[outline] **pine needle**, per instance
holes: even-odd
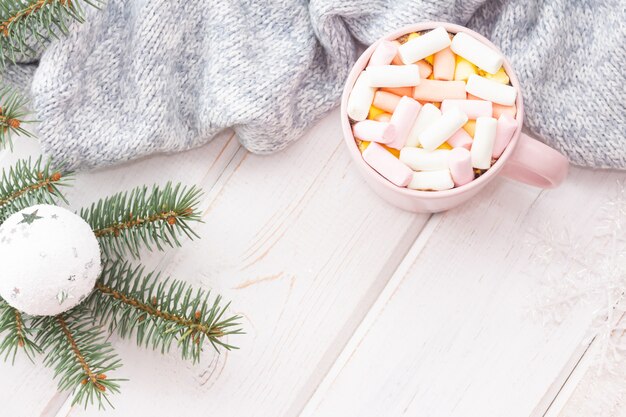
[[[173,185],[169,182],[164,188],[154,186],[151,191],[146,187],[138,187],[129,192],[119,193],[93,204],[87,209],[82,209],[80,214],[92,228],[106,256],[110,258],[121,257],[128,253],[134,257],[138,257],[141,246],[151,250],[155,247],[162,251],[165,245],[172,247],[181,245],[179,239],[183,234],[192,239],[199,236],[190,228],[190,222],[201,221],[197,207],[201,191],[195,187],[186,188],[179,184]]]
[[[22,350],[32,362],[35,355],[41,352],[39,346],[33,341],[32,336],[34,330],[30,325],[30,319],[8,304],[4,300],[0,299],[0,335],[6,333],[0,343],[0,356],[4,356],[5,363],[10,357],[13,364],[17,355],[18,351]]]
[[[123,380],[110,378],[110,373],[119,368],[122,364],[108,341],[101,327],[94,325],[95,320],[87,309],[81,306],[61,315],[52,317],[38,317],[34,321],[40,330],[35,339],[46,352],[44,364],[54,370],[55,378],[59,379],[58,387],[60,391],[69,390],[74,390],[74,397],[72,405],[79,404],[87,408],[89,404],[97,403],[102,410],[106,404],[112,406],[108,398],[109,394],[119,392],[119,382]]]
[[[28,99],[10,86],[0,86],[0,150],[8,146],[12,151],[13,147],[13,136],[20,135],[27,137],[35,137],[32,133],[25,129],[23,125],[34,122],[32,120],[28,120],[29,112],[27,109],[29,103]]]
[[[44,162],[40,156],[34,163],[29,160],[20,160],[8,170],[3,170],[0,179],[0,224],[12,214],[20,210],[36,204],[55,204],[60,201],[67,202],[59,187],[67,186],[72,174],[71,172],[65,172],[62,168],[53,166],[49,161]]]
[[[216,296],[211,302],[211,292],[199,289],[195,291],[187,284],[181,281],[165,279],[161,281],[156,273],[145,273],[142,267],[133,267],[127,263],[114,262],[107,265],[96,286],[96,290],[88,300],[92,310],[98,312],[100,323],[109,322],[111,331],[115,330],[124,338],[130,337],[134,334],[138,344],[168,352],[173,342],[177,343],[184,359],[190,359],[194,362],[198,362],[206,339],[217,351],[219,347],[229,350],[237,348],[224,341],[224,336],[242,333],[239,322],[240,316],[225,317],[229,304],[222,305],[221,296]]]
[[[69,23],[73,21],[84,22],[84,5],[99,7],[102,0],[3,0],[0,4],[0,68],[4,68],[9,63],[15,63],[18,55],[30,56],[34,54],[36,46],[52,38],[58,38],[59,34],[67,35]]]

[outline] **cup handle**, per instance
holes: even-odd
[[[569,162],[566,157],[554,149],[523,133],[521,133],[518,144],[502,169],[501,174],[506,177],[537,187],[544,188],[554,188],[561,184],[567,176]]]

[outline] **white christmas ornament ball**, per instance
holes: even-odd
[[[66,209],[51,205],[35,205],[11,215],[0,227],[0,295],[5,301],[18,310],[31,315],[57,315],[79,304],[90,294],[102,269],[99,244],[89,225],[79,216]]]

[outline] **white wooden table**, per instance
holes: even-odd
[[[526,313],[537,291],[537,278],[527,271],[533,248],[526,245],[527,232],[546,221],[587,234],[594,228],[594,214],[615,189],[616,180],[626,178],[626,173],[573,169],[566,183],[556,190],[544,191],[498,178],[476,200],[444,214],[422,215],[400,211],[378,199],[357,174],[342,143],[337,110],[316,125],[307,136],[283,152],[270,156],[255,156],[242,149],[231,132],[225,132],[207,146],[181,154],[151,157],[131,164],[80,174],[68,196],[74,209],[106,195],[138,185],[177,180],[204,187],[203,222],[197,230],[203,239],[184,243],[184,247],[148,257],[145,262],[192,284],[209,287],[232,301],[232,312],[243,315],[246,334],[228,340],[242,349],[218,355],[209,350],[197,367],[179,360],[177,351],[165,356],[111,336],[125,364],[117,373],[130,379],[112,399],[116,407],[107,416],[289,416],[356,417],[393,416],[478,417],[579,416],[587,385],[594,380],[588,346],[589,306],[576,307],[559,325],[547,327]],[[57,393],[51,370],[20,357],[14,367],[3,363],[0,374],[0,416],[102,416],[96,409],[70,408],[67,392]],[[17,158],[38,153],[36,142],[22,140],[14,153],[3,152],[0,163],[4,168]]]

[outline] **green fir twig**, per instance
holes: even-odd
[[[22,350],[32,362],[35,355],[42,351],[34,341],[33,336],[34,330],[30,324],[30,318],[9,305],[4,300],[0,299],[0,335],[4,334],[4,338],[0,342],[0,356],[4,356],[5,363],[10,357],[13,364],[17,355],[18,351]]]
[[[41,157],[34,161],[29,160],[18,160],[16,164],[8,170],[3,170],[0,179],[0,224],[15,212],[35,204],[55,204],[59,201],[67,202],[61,191],[60,187],[68,185],[68,181],[71,177],[72,173],[55,166],[48,161],[44,162]]]
[[[95,319],[86,309],[79,306],[69,312],[54,317],[38,317],[33,321],[40,330],[35,339],[46,353],[44,364],[54,370],[55,378],[59,379],[58,387],[60,391],[74,390],[72,405],[79,404],[85,407],[96,402],[100,408],[105,408],[105,403],[112,406],[108,398],[109,394],[119,392],[121,379],[112,379],[109,374],[121,366],[121,362],[112,348],[100,326],[94,325]]]
[[[27,98],[10,86],[0,86],[0,150],[8,146],[12,151],[13,147],[13,136],[20,135],[27,137],[35,137],[32,133],[24,128],[25,124],[34,122],[27,119],[30,113],[27,109],[29,102]]]
[[[80,214],[92,228],[106,256],[110,258],[122,257],[127,253],[135,257],[139,257],[139,251],[142,246],[150,250],[154,247],[161,251],[165,245],[172,247],[181,245],[179,239],[183,234],[192,239],[199,236],[190,228],[190,222],[200,221],[198,207],[201,191],[195,187],[184,187],[180,184],[173,185],[169,183],[163,189],[155,186],[150,190],[146,187],[138,187],[129,192],[119,193],[93,204],[87,209],[82,209]]]
[[[145,273],[142,267],[133,267],[127,263],[114,262],[108,265],[96,285],[96,290],[88,301],[93,311],[97,311],[101,323],[109,322],[111,331],[116,331],[124,338],[135,336],[138,344],[168,352],[175,340],[180,348],[184,359],[190,359],[194,362],[199,361],[204,342],[208,341],[217,351],[220,346],[229,350],[237,348],[224,341],[225,336],[243,333],[239,324],[240,316],[225,316],[230,303],[222,305],[221,296],[216,296],[212,301],[210,292],[199,289],[195,291],[187,284],[181,281],[165,279],[161,282],[159,274]]]
[[[34,54],[36,45],[53,38],[57,38],[59,34],[68,34],[68,24],[72,21],[84,22],[84,5],[98,7],[102,4],[100,0],[3,0],[0,6],[0,67],[4,67],[9,63],[15,63],[19,54],[29,56]]]

